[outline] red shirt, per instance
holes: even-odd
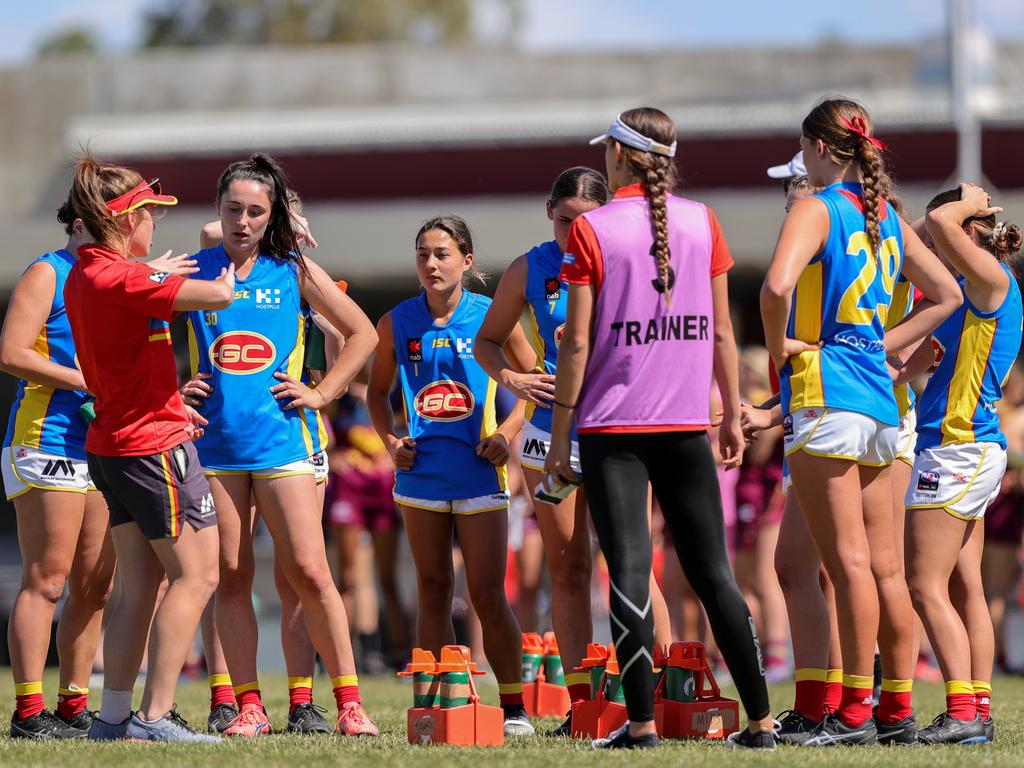
[[[92,244],[79,248],[79,259],[67,278],[64,295],[79,362],[89,391],[95,395],[96,418],[90,425],[86,440],[86,451],[101,456],[131,456],[155,454],[169,449],[189,439],[189,421],[178,389],[176,364],[167,323],[174,317],[173,304],[186,279],[156,271],[142,263],[129,261],[122,255],[100,245]]]
[[[561,278],[567,282],[575,284],[594,284],[596,292],[600,292],[604,274],[604,268],[600,244],[589,222],[584,217],[578,217],[571,225],[565,252],[575,255],[575,262],[571,264],[563,264]],[[711,208],[706,207],[709,222],[712,251],[710,276],[713,277],[726,272],[735,264],[716,216]],[[633,183],[618,189],[614,194],[614,198],[636,197],[645,195],[644,185],[640,183]]]

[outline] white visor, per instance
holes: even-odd
[[[801,149],[787,164],[770,167],[767,171],[768,176],[775,179],[783,179],[807,175],[807,171],[804,163],[803,152]]]
[[[673,141],[671,145],[665,145],[641,134],[623,122],[620,115],[615,118],[607,133],[597,136],[588,143],[592,145],[604,142],[607,138],[613,138],[630,147],[641,150],[674,158],[676,152],[677,142]]]

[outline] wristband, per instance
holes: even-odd
[[[568,410],[573,410],[577,407],[574,403],[573,405],[563,403],[557,400],[552,400],[553,404],[560,407],[564,408]]]

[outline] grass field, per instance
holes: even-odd
[[[755,754],[725,749],[721,744],[706,742],[664,742],[662,748],[641,753],[592,753],[588,743],[552,739],[540,735],[495,748],[412,747],[405,742],[405,710],[411,700],[411,685],[396,679],[369,678],[362,681],[364,703],[382,728],[383,736],[375,740],[345,740],[332,737],[307,738],[279,734],[254,740],[235,740],[207,747],[116,743],[29,743],[8,739],[6,723],[0,741],[0,765],[21,767],[72,764],[77,768],[128,766],[173,766],[214,765],[221,768],[273,765],[316,765],[428,767],[478,767],[485,763],[536,768],[593,765],[659,766],[668,763],[707,767],[779,764],[790,766],[881,766],[901,768],[1024,766],[1024,678],[1000,678],[994,685],[994,713],[998,729],[998,743],[976,747],[886,748],[848,748],[825,750],[785,748],[773,753]],[[205,727],[209,691],[203,682],[180,684],[178,691],[178,710],[193,724]],[[281,675],[261,677],[265,699],[275,727],[284,728],[287,706],[286,679]],[[920,723],[925,724],[942,708],[942,685],[918,683],[914,688]],[[772,700],[777,709],[788,706],[793,691],[790,684],[772,688]],[[0,702],[13,701],[13,687],[8,670],[0,670]],[[333,710],[326,682],[317,678],[317,701]],[[57,682],[50,675],[46,682],[47,702],[52,706]],[[556,720],[538,722],[541,733],[557,725]],[[494,689],[481,690],[487,702],[497,698]],[[10,710],[5,706],[1,716],[9,718]]]

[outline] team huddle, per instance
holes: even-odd
[[[321,414],[368,368],[366,408],[395,468],[393,498],[404,520],[416,573],[416,646],[434,652],[454,643],[452,551],[456,536],[488,663],[497,680],[506,737],[534,734],[523,700],[522,634],[503,587],[508,555],[508,460],[516,445],[551,572],[552,620],[571,702],[591,698],[590,675],[580,670],[591,636],[591,529],[608,567],[610,619],[629,722],[593,745],[601,749],[657,747],[652,669],[657,586],[652,574],[651,491],[740,696],[748,724],[726,740],[730,746],[981,743],[996,739],[990,710],[994,638],[981,581],[982,517],[998,491],[1008,459],[995,408],[1022,341],[1022,300],[1013,270],[1023,239],[981,188],[967,183],[936,196],[915,222],[902,208],[867,111],[848,99],[827,99],[803,119],[799,153],[784,171],[787,213],[761,293],[761,310],[776,396],[764,403],[740,403],[738,355],[729,308],[730,249],[713,210],[676,194],[676,125],[661,111],[642,107],[619,114],[604,135],[605,173],[577,166],[558,175],[546,205],[555,236],[513,261],[491,299],[468,288],[478,271],[470,226],[455,214],[427,219],[412,238],[420,291],[373,323],[306,251],[317,244],[281,166],[263,153],[229,165],[216,183],[218,219],[202,229],[200,250],[191,256],[149,257],[155,219],[178,200],[132,170],[82,157],[59,215],[69,242],[31,263],[15,289],[0,340],[0,366],[21,379],[3,447],[3,481],[16,509],[24,575],[8,628],[16,697],[10,735],[25,738],[207,742],[264,735],[272,729],[258,681],[253,537],[261,522],[272,536],[289,698],[288,731],[374,738],[380,731],[362,703],[346,608],[330,573],[322,527],[328,437]],[[788,604],[797,677],[793,709],[773,718],[755,624],[728,562],[717,467],[738,468],[749,443],[769,428],[783,431],[787,493],[779,549],[793,554],[786,577],[802,584],[800,605]],[[174,709],[175,686],[197,630],[201,629],[212,695],[206,734],[191,728]],[[911,688],[921,637],[918,616],[946,681],[946,710],[925,728],[915,721]],[[57,708],[46,709],[42,682],[55,604],[68,587],[56,637],[60,663]],[[338,714],[330,724],[312,698],[317,656],[330,677]],[[169,323],[185,315],[192,377],[180,382]],[[105,670],[99,711],[90,710],[88,682],[102,627]],[[499,385],[517,397],[500,423],[495,402]],[[133,691],[144,657],[147,671],[141,702],[133,709]],[[873,707],[875,649],[882,664],[881,690]],[[571,709],[553,736],[573,733]],[[918,395],[909,382],[931,372]]]

